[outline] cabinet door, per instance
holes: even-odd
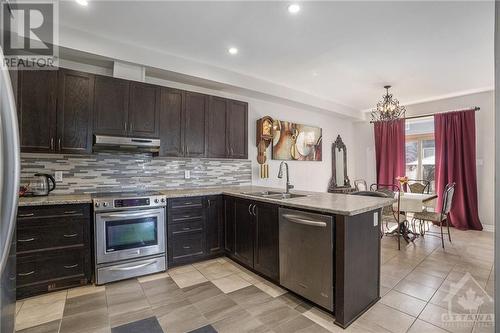
[[[57,73],[58,71],[42,70],[35,71],[19,71],[18,84],[18,116],[20,135],[21,150],[24,152],[51,152],[55,150],[56,124]]]
[[[228,124],[228,139],[230,158],[247,159],[248,157],[248,103],[237,101],[229,101]]]
[[[255,230],[254,269],[271,279],[275,281],[279,281],[279,226],[278,207],[279,206],[261,203],[257,203],[254,211],[255,213]]]
[[[109,77],[97,76],[95,79],[94,116],[94,134],[111,135],[127,135],[128,125],[129,87],[129,81]]]
[[[151,85],[138,82],[130,82],[130,94],[128,119],[129,125],[129,132],[130,136],[157,138],[159,134],[159,118],[160,88],[156,86]]]
[[[208,157],[222,158],[228,156],[227,131],[227,108],[228,104],[226,99],[212,96],[210,98],[210,102],[208,116],[207,142],[208,146]]]
[[[230,197],[224,197],[224,208],[225,212],[224,221],[224,248],[227,254],[233,257],[234,253],[235,233],[235,215],[234,198]]]
[[[57,136],[56,151],[64,153],[91,153],[92,147],[92,130],[91,119],[93,111],[94,87],[94,75],[70,70],[62,69],[59,71],[58,86],[57,129]]]
[[[184,154],[182,123],[184,104],[184,91],[166,88],[162,88],[161,92],[159,113],[160,135],[160,156],[178,157]]]
[[[234,205],[235,209],[235,253],[234,255],[236,259],[250,267],[253,267],[254,263],[254,227],[253,216],[250,212],[250,207],[253,203],[251,201],[235,199]]]
[[[186,92],[184,131],[184,144],[185,156],[190,157],[202,157],[206,156],[206,119],[208,99],[206,95],[190,92]]]
[[[205,221],[206,225],[206,235],[207,239],[206,243],[207,247],[206,254],[209,255],[218,254],[222,252],[224,248],[224,241],[223,232],[224,228],[223,221],[223,202],[221,196],[208,196],[206,199],[206,217]]]

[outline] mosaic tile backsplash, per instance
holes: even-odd
[[[35,154],[22,153],[21,158],[21,184],[26,183],[27,178],[39,172],[46,173],[54,175],[55,171],[63,171],[63,181],[57,183],[56,189],[50,194],[65,194],[116,191],[153,190],[172,188],[187,188],[234,185],[251,185],[251,161],[246,160],[179,158],[166,158],[152,157],[146,154],[136,154],[130,155],[111,153],[100,153],[92,155],[69,155]],[[184,170],[189,170],[191,179],[184,179]]]

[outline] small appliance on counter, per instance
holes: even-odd
[[[43,173],[37,173],[32,177],[26,180],[27,184],[20,187],[20,196],[46,196],[52,191],[56,188],[55,180],[52,175],[47,174]]]

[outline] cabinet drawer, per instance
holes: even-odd
[[[172,209],[187,208],[202,208],[203,206],[203,197],[190,197],[186,198],[178,198],[170,199],[168,205],[168,207]]]
[[[177,235],[172,238],[172,254],[173,260],[181,260],[187,257],[195,256],[199,255],[203,255],[204,243],[204,233],[195,233],[191,234]]]
[[[42,250],[56,247],[60,247],[80,245],[84,245],[84,222],[77,219],[70,222],[66,221],[57,226],[53,225],[43,225],[43,223],[39,226],[30,225],[29,227],[23,227],[22,222],[17,230],[17,252],[20,253],[27,251]]]
[[[41,218],[64,217],[64,216],[71,217],[89,217],[89,205],[60,205],[58,206],[42,206],[20,207],[18,211],[18,220],[28,220],[32,219]]]
[[[187,221],[184,223],[178,224],[174,224],[168,227],[169,231],[173,237],[177,237],[177,235],[180,235],[188,233],[198,232],[202,232],[203,230],[203,220],[197,220],[193,221]]]
[[[184,209],[180,210],[182,209],[169,210],[169,215],[168,213],[169,219],[169,223],[176,223],[187,222],[195,220],[202,220],[203,218],[204,212],[202,208],[193,208],[195,209],[190,209],[188,210]]]
[[[73,276],[85,276],[85,258],[84,251],[78,250],[65,250],[67,251],[41,256],[18,257],[17,272],[17,285],[20,286],[32,283],[61,278]]]

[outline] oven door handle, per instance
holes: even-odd
[[[149,266],[154,264],[158,261],[156,259],[148,262],[143,263],[138,265],[130,266],[125,266],[123,265],[109,268],[109,270],[114,271],[125,271],[137,269]]]
[[[131,217],[150,216],[156,216],[156,214],[155,214],[150,211],[146,212],[129,213],[121,214],[115,214],[117,213],[111,214],[101,215],[101,217],[105,219],[106,218],[110,217],[115,218],[127,218]]]

